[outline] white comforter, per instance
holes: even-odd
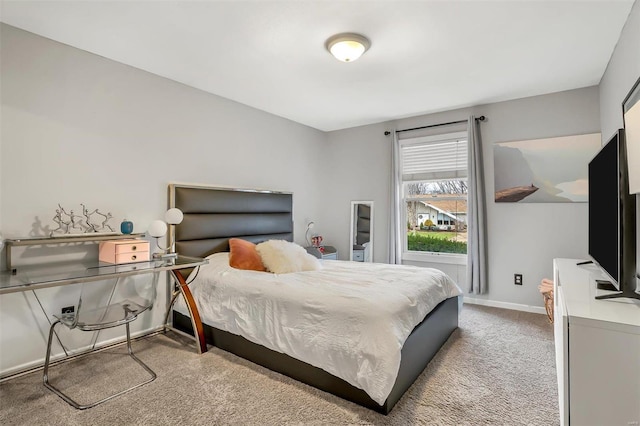
[[[365,391],[373,400],[382,405],[392,389],[399,369],[402,345],[413,329],[441,301],[461,294],[460,290],[448,276],[438,270],[407,266],[324,260],[322,270],[277,275],[269,273],[238,270],[228,266],[228,253],[218,253],[209,257],[209,264],[202,266],[194,283],[190,285],[203,321],[212,326],[244,337],[253,342],[316,366]],[[186,313],[186,305],[181,301],[176,307],[179,312]]]

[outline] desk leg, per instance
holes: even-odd
[[[179,271],[175,270],[170,270],[171,273],[178,284],[179,290],[185,300],[190,316],[195,336],[198,353],[201,354],[207,351],[207,346],[204,331],[199,312],[192,294],[187,284],[185,279]]]

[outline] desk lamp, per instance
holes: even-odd
[[[156,220],[151,223],[148,229],[148,234],[156,239],[156,245],[161,251],[153,254],[153,259],[168,259],[177,257],[177,253],[173,252],[174,246],[174,241],[170,241],[167,247],[160,246],[159,241],[167,232],[169,226],[180,224],[183,219],[183,215],[182,211],[176,208],[170,208],[165,214],[165,220]]]

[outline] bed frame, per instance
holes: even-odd
[[[270,239],[281,239],[293,241],[292,193],[222,188],[176,184],[170,184],[169,189],[169,207],[177,207],[183,211],[184,219],[171,236],[176,240],[176,253],[187,256],[204,257],[217,252],[229,251],[228,240],[234,237],[242,238],[256,243]],[[204,334],[208,343],[272,370],[386,415],[421,373],[458,325],[458,298],[454,297],[441,302],[411,333],[403,346],[399,373],[394,386],[383,406],[374,401],[362,390],[323,370],[284,354],[254,343],[240,336],[204,324]],[[191,318],[173,311],[173,327],[194,335]],[[181,271],[185,277],[190,271]]]

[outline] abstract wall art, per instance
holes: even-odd
[[[588,134],[541,139],[494,143],[494,177],[496,202],[553,203],[588,202],[588,163],[601,148],[601,133]]]

